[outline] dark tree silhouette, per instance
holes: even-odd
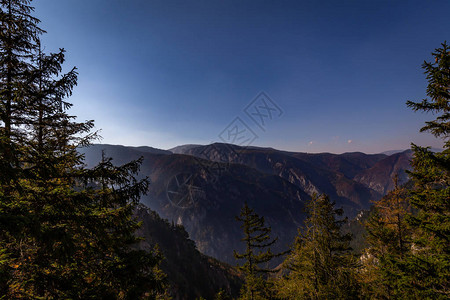
[[[134,250],[134,245],[140,241],[134,234],[139,225],[132,215],[141,195],[147,191],[148,180],[135,180],[141,160],[131,162],[119,167],[113,165],[110,159],[104,157],[101,163],[91,171],[83,167],[83,156],[76,151],[78,147],[88,145],[97,135],[91,132],[93,121],[76,122],[75,117],[67,114],[71,104],[66,100],[78,80],[75,68],[65,74],[61,74],[65,56],[63,48],[58,53],[44,54],[40,44],[40,36],[44,31],[38,27],[39,20],[31,16],[33,9],[28,0],[5,0],[0,3],[0,209],[0,294],[8,298],[44,298],[48,299],[71,298],[79,299],[94,298],[124,298],[132,299],[156,296],[161,288],[161,272],[157,269],[162,256],[156,250],[148,252]]]

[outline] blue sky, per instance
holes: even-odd
[[[441,143],[429,134],[418,132],[423,123],[434,116],[413,112],[405,106],[406,100],[419,100],[425,97],[426,80],[421,65],[444,40],[450,41],[449,21],[450,1],[380,1],[366,0],[314,1],[192,1],[108,0],[74,1],[37,0],[33,2],[42,28],[49,32],[42,37],[47,51],[55,51],[61,47],[67,50],[66,69],[77,66],[79,70],[79,82],[71,99],[74,106],[71,112],[81,119],[94,119],[103,137],[102,143],[151,146],[166,149],[180,144],[193,143],[205,144],[214,141],[225,141],[223,132],[241,126],[254,134],[253,145],[308,152],[336,152],[361,151],[371,153],[394,149],[408,148],[411,142],[439,147]],[[261,128],[245,113],[245,108],[259,103],[253,101],[262,90],[279,109]]]

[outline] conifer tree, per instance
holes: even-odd
[[[428,97],[420,102],[407,101],[407,105],[415,111],[431,112],[437,116],[435,120],[427,122],[421,131],[428,131],[444,142],[444,151],[435,154],[427,148],[420,147],[413,144],[414,156],[412,162],[413,171],[409,173],[414,185],[411,200],[412,207],[418,211],[408,219],[414,235],[412,253],[408,258],[404,266],[405,271],[402,280],[402,288],[405,292],[418,298],[447,299],[450,295],[450,168],[450,51],[449,46],[444,42],[441,47],[432,52],[433,62],[424,62],[423,66],[428,82],[426,93]]]
[[[232,299],[230,297],[225,290],[222,289],[215,295],[214,300],[228,300]]]
[[[42,31],[38,26],[38,20],[31,16],[32,9],[27,1],[11,1],[1,1],[0,21],[0,185],[0,230],[0,246],[3,259],[1,266],[0,294],[6,295],[7,283],[11,276],[11,267],[17,266],[9,264],[13,255],[8,249],[11,244],[23,243],[24,237],[21,237],[21,231],[26,227],[30,220],[27,201],[17,199],[23,194],[19,179],[23,174],[21,159],[25,156],[24,147],[20,146],[25,137],[23,121],[27,119],[25,109],[27,99],[25,95],[29,72],[32,67],[30,58],[32,53],[36,48],[37,37]]]
[[[402,269],[398,262],[403,261],[410,251],[411,245],[411,231],[405,219],[407,215],[411,212],[406,187],[398,185],[398,175],[393,178],[394,184],[394,189],[381,199],[375,202],[371,211],[371,215],[366,223],[367,235],[366,239],[368,246],[363,256],[363,262],[360,278],[364,287],[364,293],[367,297],[376,299],[397,297],[398,274],[402,272]]]
[[[241,227],[243,230],[244,236],[241,241],[243,241],[246,247],[243,253],[234,252],[235,259],[244,260],[244,264],[238,267],[245,274],[245,283],[241,291],[240,299],[249,299],[253,300],[260,299],[268,299],[270,293],[264,276],[273,270],[261,266],[261,264],[268,264],[273,258],[285,254],[283,253],[272,253],[270,248],[277,240],[270,237],[271,228],[265,225],[264,217],[261,217],[245,203],[241,211],[240,216],[235,218],[242,223]]]
[[[66,112],[72,105],[66,101],[76,83],[77,77],[76,68],[65,74],[61,74],[65,51],[47,55],[41,51],[39,36],[43,32],[37,25],[39,21],[30,15],[33,10],[28,0],[5,0],[0,3],[0,113],[0,293],[7,298],[84,299],[89,298],[134,299],[143,297],[155,298],[160,290],[162,274],[158,267],[161,256],[156,250],[150,253],[132,249],[140,240],[133,234],[140,224],[131,215],[141,195],[147,191],[148,180],[135,180],[141,161],[135,161],[117,168],[106,156],[96,168],[90,170],[83,168],[83,157],[77,151],[77,147],[88,145],[96,134],[91,132],[93,121],[78,122]]]
[[[319,196],[314,195],[306,206],[307,217],[304,223],[304,227],[299,229],[299,234],[296,239],[290,255],[286,259],[283,264],[286,274],[276,282],[278,296],[283,299],[356,299],[358,295],[358,286],[355,276],[356,261],[350,252],[349,242],[352,238],[348,235],[342,235],[340,231],[341,226],[345,223],[347,219],[338,219],[343,213],[343,209],[335,209],[333,204],[326,195]]]

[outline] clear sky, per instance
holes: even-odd
[[[409,148],[410,142],[438,147],[442,144],[427,133],[418,133],[420,127],[433,116],[413,112],[405,106],[406,100],[419,100],[425,97],[426,80],[421,67],[422,61],[431,59],[430,52],[445,40],[450,41],[450,1],[407,1],[345,0],[323,1],[250,1],[54,0],[35,0],[36,16],[42,20],[41,27],[49,32],[42,37],[47,51],[67,50],[66,69],[76,65],[79,70],[79,82],[70,101],[75,105],[71,112],[82,119],[94,119],[103,137],[102,143],[130,145],[145,145],[166,149],[180,144],[228,141],[230,130],[251,132],[253,138],[236,140],[280,149],[311,152],[336,152],[361,151],[370,153]],[[252,102],[262,90],[270,97],[264,109],[260,97]]]

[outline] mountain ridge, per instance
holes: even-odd
[[[405,154],[400,152],[393,157],[382,154],[366,154],[359,152],[339,154],[324,153],[316,154],[282,151],[271,148],[245,147],[220,143],[206,145],[191,145],[175,149],[180,154],[153,148],[132,147],[96,144],[92,147],[80,149],[91,166],[101,159],[101,153],[104,149],[107,156],[112,156],[114,164],[123,164],[142,156],[144,158],[138,178],[148,177],[151,183],[148,195],[141,198],[141,202],[148,206],[164,218],[184,226],[200,252],[230,264],[234,264],[233,250],[241,251],[241,230],[235,218],[246,201],[257,213],[265,217],[268,224],[273,230],[273,235],[279,237],[279,242],[274,251],[283,251],[287,249],[297,234],[297,229],[304,219],[303,204],[313,193],[327,193],[338,207],[343,207],[348,217],[354,217],[359,211],[370,208],[371,202],[378,199],[390,188],[389,183],[393,174],[388,168],[389,160],[398,155],[400,163],[395,169],[402,171],[407,168]]]

